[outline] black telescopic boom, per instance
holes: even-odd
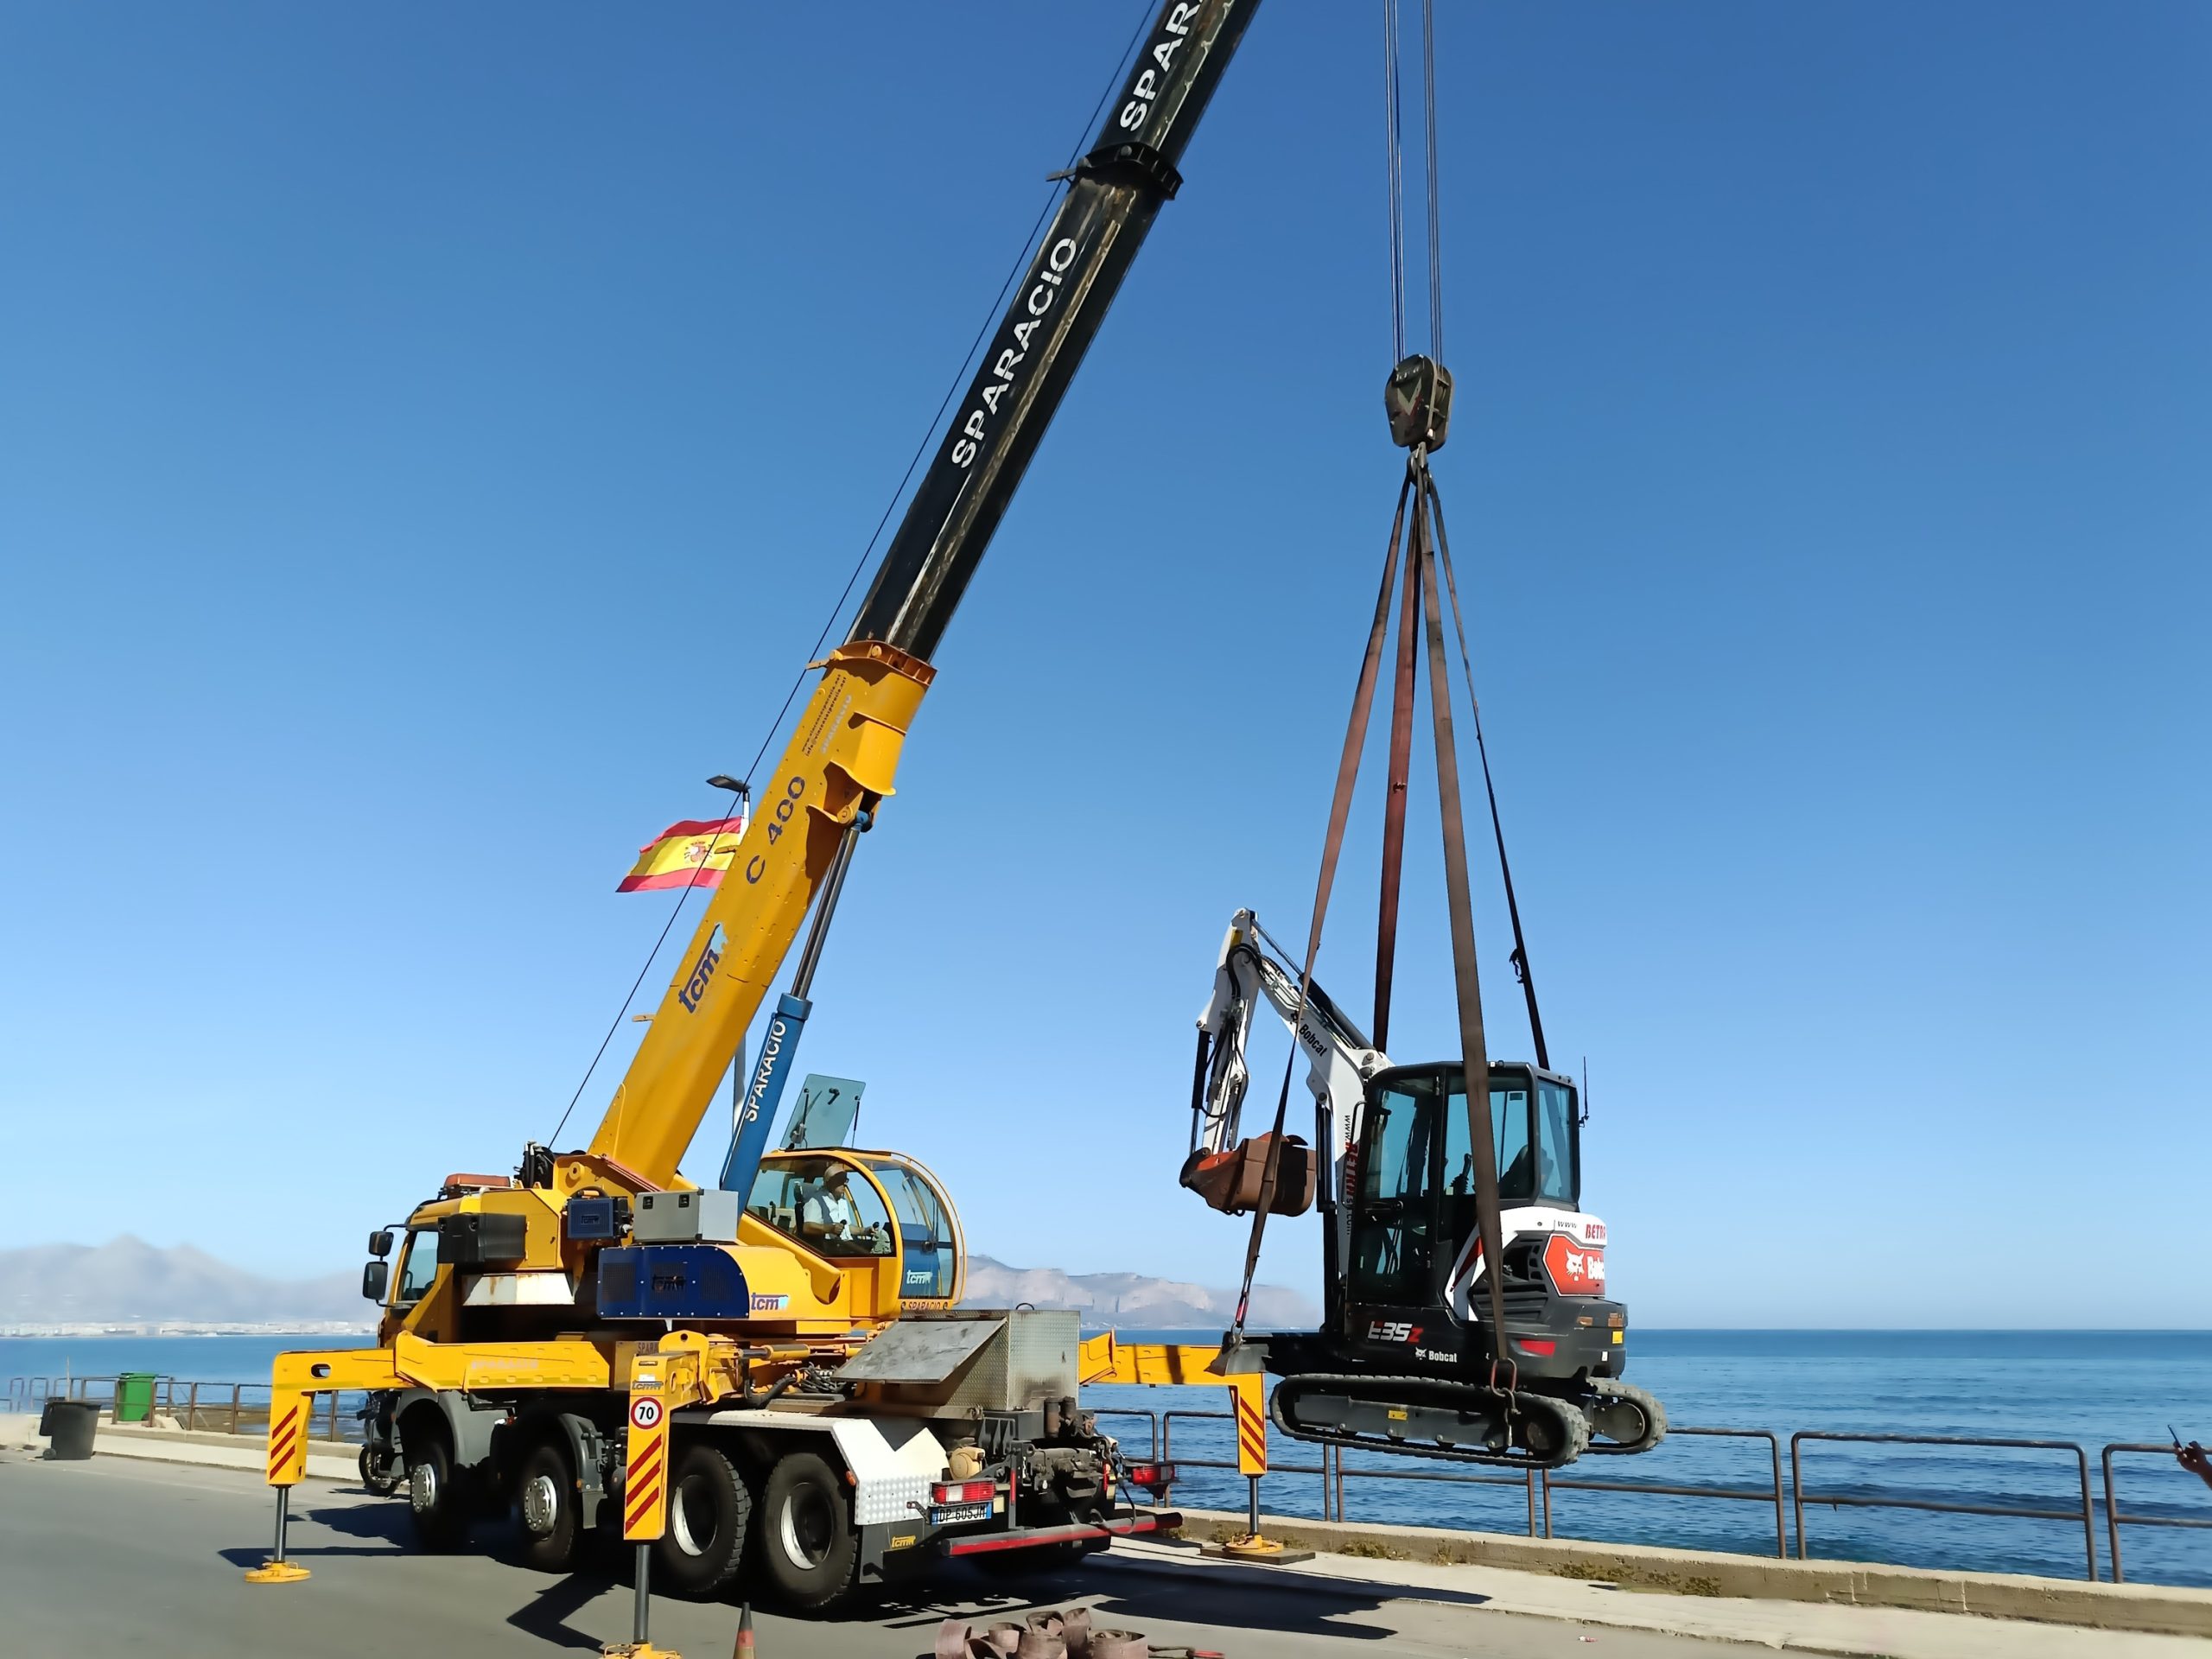
[[[884,557],[852,629],[849,642],[879,640],[925,659],[931,657],[1163,200],[1174,195],[1181,181],[1175,168],[1259,0],[1167,0],[1153,26],[1122,94],[1105,118],[1096,143],[1076,168],[1052,222]]]

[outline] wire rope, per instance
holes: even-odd
[[[966,382],[976,354],[1003,310],[1007,297],[1033,256],[1039,237],[1064,193],[1056,189],[1043,202],[983,320],[957,365],[950,382],[830,611],[732,797],[732,805],[750,798],[752,781],[865,569],[874,556],[889,519],[904,497],[919,463],[936,442],[946,412]],[[693,893],[708,862],[704,857],[692,873],[584,1072],[548,1142],[557,1140]],[[1055,181],[1074,168],[1143,37],[1152,11],[1151,0],[1141,0],[1136,28],[1125,45]],[[719,830],[709,844],[707,858],[713,856],[721,837]]]

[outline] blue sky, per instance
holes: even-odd
[[[502,1167],[553,1125],[666,912],[612,889],[640,840],[719,801],[699,780],[749,760],[1137,17],[1112,8],[853,6],[835,32],[721,10],[16,8],[0,27],[0,1109],[19,1179],[0,1246],[138,1231],[278,1273],[337,1269],[449,1168]],[[1614,1287],[1654,1325],[2206,1325],[2207,868],[2212,291],[2212,16],[2196,6],[1758,4],[1448,6],[1439,22],[1448,349],[1461,400],[1439,468],[1472,612],[1478,678],[1554,1051],[1591,1070],[1586,1205],[1611,1223]],[[930,1160],[955,1185],[975,1246],[1012,1262],[1232,1281],[1243,1234],[1179,1192],[1191,1033],[1222,925],[1240,903],[1297,931],[1396,473],[1378,396],[1389,363],[1378,30],[1370,10],[1268,0],[1193,146],[1168,206],[951,629],[893,804],[864,849],[822,977],[804,1064],[869,1080],[868,1129]],[[1418,766],[1395,1052],[1412,1058],[1453,1043],[1433,813]],[[1354,1007],[1369,996],[1376,806],[1360,808],[1323,976]],[[1479,912],[1497,1052],[1524,1052],[1492,879]],[[1273,1233],[1263,1277],[1313,1287],[1312,1222]]]

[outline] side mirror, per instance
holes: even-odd
[[[378,1230],[370,1234],[367,1249],[370,1255],[378,1258],[389,1256],[393,1247],[394,1235],[390,1230]]]
[[[378,1258],[365,1264],[363,1271],[361,1287],[364,1298],[380,1305],[385,1300],[389,1282],[389,1263]]]

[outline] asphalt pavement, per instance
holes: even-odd
[[[290,1553],[313,1576],[299,1585],[248,1586],[240,1574],[267,1554],[272,1510],[269,1492],[252,1476],[219,1469],[98,1457],[83,1463],[42,1462],[21,1452],[0,1454],[0,1653],[112,1656],[331,1656],[333,1659],[391,1659],[391,1656],[588,1654],[630,1635],[632,1591],[619,1575],[539,1573],[511,1560],[512,1532],[487,1526],[474,1551],[441,1557],[411,1548],[404,1503],[325,1481],[307,1481],[296,1491]],[[929,1653],[942,1618],[1001,1619],[1036,1606],[1091,1605],[1094,1624],[1141,1630],[1157,1644],[1217,1649],[1229,1659],[1325,1659],[1332,1655],[1658,1659],[1745,1651],[1734,1643],[1588,1626],[1487,1610],[1483,1597],[1348,1580],[1234,1585],[1216,1573],[1112,1560],[1110,1554],[1064,1573],[1004,1586],[952,1567],[924,1592],[882,1600],[844,1618],[805,1621],[762,1611],[756,1618],[759,1659],[909,1659]],[[695,1659],[722,1659],[734,1647],[735,1606],[653,1598],[653,1642]]]

